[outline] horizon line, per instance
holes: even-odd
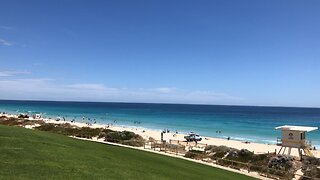
[[[252,105],[228,104],[211,104],[191,103],[182,103],[162,102],[144,102],[118,101],[93,101],[87,100],[89,101],[81,100],[41,100],[23,99],[0,99],[0,101],[20,101],[39,102],[61,102],[88,103],[121,103],[126,104],[124,103],[131,104],[150,104],[169,105],[188,105],[207,106],[234,106],[241,107],[239,106],[246,107],[261,107],[280,108],[301,108],[316,109],[320,109],[320,107],[306,106],[284,106],[278,105],[280,106],[270,105]]]

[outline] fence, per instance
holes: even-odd
[[[155,150],[166,152],[164,153],[168,153],[184,156],[186,152],[185,147],[185,146],[177,144],[163,143],[165,142],[157,141],[153,141],[155,142],[151,142],[145,143],[144,148],[147,149],[151,149],[157,151]]]
[[[211,163],[222,166],[227,167],[241,171],[245,170],[249,173],[252,172],[256,172],[261,176],[274,179],[292,179],[296,177],[300,177],[300,179],[320,180],[320,178],[316,178],[303,175],[292,172],[274,169],[275,168],[264,167],[260,166],[233,160],[221,158],[215,158],[210,160],[206,159],[200,159],[198,160],[204,161],[208,163]],[[187,142],[175,140],[169,140],[169,143],[158,141],[146,143],[144,147],[145,149],[149,148],[156,151],[161,151],[166,153],[175,154],[180,156],[184,156],[187,151],[186,149],[190,150],[190,147],[186,148],[187,145],[196,147],[196,146],[205,148],[208,144],[194,143]]]

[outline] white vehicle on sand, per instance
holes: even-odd
[[[185,141],[189,142],[193,141],[197,142],[202,140],[202,137],[197,134],[193,132],[191,132],[186,136],[183,137],[187,140]]]

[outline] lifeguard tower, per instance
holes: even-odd
[[[281,147],[278,153],[279,155],[283,149],[282,155],[283,154],[284,154],[286,150],[287,147],[288,149],[288,155],[292,154],[291,153],[291,149],[293,148],[297,148],[299,153],[300,159],[302,156],[302,149],[306,156],[313,156],[312,152],[310,151],[311,145],[311,141],[306,140],[306,135],[305,137],[306,132],[310,132],[319,129],[316,127],[296,126],[293,126],[285,125],[284,126],[280,126],[275,128],[276,130],[280,129],[282,134],[282,138],[277,138],[277,145]]]

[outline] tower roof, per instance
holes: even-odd
[[[314,127],[302,126],[296,126],[285,125],[277,127],[274,129],[288,130],[295,131],[308,132],[313,131],[318,129],[318,127]]]

